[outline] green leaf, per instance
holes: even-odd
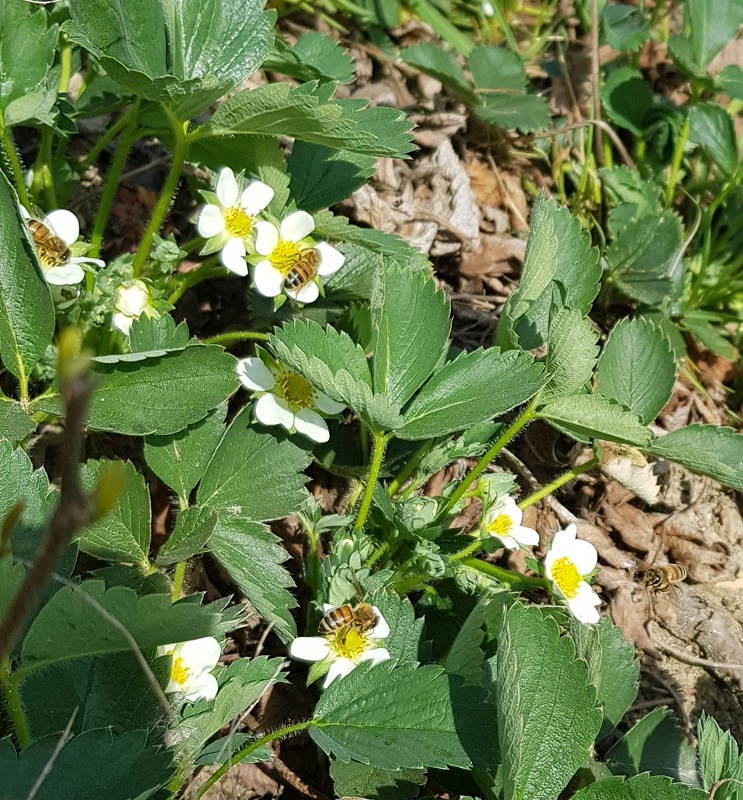
[[[612,625],[608,617],[602,616],[598,625],[585,625],[571,619],[570,630],[578,656],[584,659],[588,665],[589,681],[596,690],[598,703],[603,709],[604,718],[599,738],[604,738],[617,726],[637,696],[639,671],[639,663],[636,659],[633,645],[625,639],[621,629]]]
[[[448,673],[461,676],[466,684],[478,686],[483,682],[484,651],[481,647],[484,637],[483,625],[489,603],[488,599],[480,599],[467,616],[458,631],[442,663]]]
[[[373,767],[353,761],[347,763],[339,760],[332,760],[330,767],[330,775],[333,780],[335,793],[339,797],[362,797],[371,800],[408,800],[416,796],[425,780],[425,771],[412,769],[386,770]]]
[[[588,318],[584,317],[580,311],[564,308],[559,311],[550,325],[548,339],[548,352],[545,362],[546,372],[549,377],[548,382],[540,394],[540,402],[544,402],[562,395],[579,393],[591,379],[599,350],[597,343],[599,334]]]
[[[312,31],[301,35],[293,45],[280,38],[274,40],[274,51],[262,65],[264,70],[276,71],[303,80],[315,80],[336,81],[343,84],[352,82],[354,75],[354,63],[348,52],[342,47],[336,39],[317,31]]]
[[[433,375],[403,414],[404,426],[394,434],[400,438],[417,440],[439,436],[461,430],[501,414],[530,399],[542,386],[544,373],[542,365],[534,361],[530,354],[517,351],[500,352],[497,347],[463,354],[446,364]]]
[[[157,350],[171,351],[184,349],[192,342],[188,328],[184,320],[177,324],[170,314],[164,314],[159,317],[149,317],[143,313],[139,318],[135,319],[130,330],[129,339],[132,352],[139,353]]]
[[[617,124],[638,136],[642,136],[646,130],[654,103],[652,87],[644,78],[641,72],[630,67],[623,66],[616,69],[609,75],[600,91],[601,100],[610,118]],[[612,6],[606,8],[616,8]]]
[[[640,48],[650,35],[650,28],[648,16],[644,9],[631,5],[621,3],[614,5],[605,5],[601,14],[602,23],[607,42],[616,50],[633,52]]]
[[[678,264],[683,245],[683,233],[679,217],[675,212],[668,210],[656,215],[642,217],[631,222],[622,229],[621,236],[616,237],[606,252],[606,259],[612,278],[620,290],[629,297],[648,304],[658,304],[670,294],[672,283],[672,274]]]
[[[4,175],[0,171],[0,240],[3,244],[0,254],[0,357],[7,370],[20,379],[26,381],[31,370],[40,359],[52,338],[55,322],[54,308],[49,288],[44,278],[33,247],[19,213],[17,197]]]
[[[169,565],[180,561],[184,561],[207,550],[209,541],[217,524],[217,513],[207,508],[190,507],[182,510],[176,518],[174,529],[163,546],[159,550],[157,557],[157,565]]]
[[[24,438],[36,428],[36,424],[32,418],[25,412],[22,406],[18,402],[6,397],[0,397],[0,436],[12,442],[16,442]]]
[[[432,666],[420,667],[400,666],[393,670],[385,663],[369,668],[363,663],[342,680],[335,680],[322,694],[309,729],[312,737],[321,749],[342,761],[354,760],[386,770],[452,766],[471,767],[472,761],[463,746],[453,712],[450,686],[443,669]]]
[[[621,443],[633,444],[641,447],[649,444],[652,438],[650,431],[641,422],[637,415],[624,409],[617,404],[599,395],[566,395],[549,403],[539,410],[538,415],[584,437],[604,439]]]
[[[181,119],[189,118],[248,78],[268,55],[275,14],[263,10],[264,0],[177,0],[174,4],[163,0],[130,0],[126,2],[102,0],[72,0],[70,6],[71,20],[63,27],[71,40],[90,51],[114,79],[134,92],[151,100],[178,103]]]
[[[709,158],[729,177],[734,174],[739,162],[737,140],[732,118],[722,107],[711,101],[690,106],[688,114],[689,126],[689,140],[694,143],[700,145]]]
[[[612,330],[606,342],[597,367],[597,390],[604,396],[634,411],[643,423],[648,424],[654,420],[670,398],[676,379],[676,363],[670,344],[655,324],[647,318],[640,317],[632,320],[626,318],[619,321]]]
[[[222,404],[200,421],[177,433],[167,436],[150,436],[145,438],[144,447],[144,455],[146,463],[163,482],[177,493],[179,498],[188,499],[192,490],[201,479],[225,429],[224,422],[227,411],[227,404]]]
[[[743,436],[730,428],[699,424],[684,427],[658,438],[649,446],[644,448],[646,452],[681,464],[691,470],[708,476],[730,487],[743,490]]]
[[[715,796],[719,800],[740,800],[743,795],[743,759],[740,755],[738,744],[730,733],[721,729],[715,720],[703,713],[698,724],[698,757],[703,789],[709,791],[722,781],[727,781],[717,786]]]
[[[422,272],[412,272],[391,261],[378,276],[371,299],[373,370],[375,390],[401,405],[407,402],[432,373],[445,356],[450,330],[450,305],[443,291],[439,290],[430,276]]]
[[[705,800],[706,796],[703,792],[680,783],[674,783],[665,777],[646,775],[639,775],[627,780],[620,778],[612,778],[601,780],[582,789],[573,796],[572,800]]]
[[[102,560],[135,564],[146,568],[149,564],[148,557],[151,533],[150,497],[144,478],[131,463],[105,459],[88,461],[81,468],[81,483],[87,491],[92,492],[97,486],[102,474],[116,464],[122,464],[123,487],[114,507],[103,517],[85,529],[79,539],[79,546],[82,551]]]
[[[58,29],[56,25],[47,26],[47,11],[20,0],[0,0],[0,73],[2,80],[0,87],[0,112],[5,126],[9,127],[33,120],[49,122],[51,111],[56,99],[55,88],[50,89],[48,75],[54,61]],[[34,47],[19,47],[18,42],[34,42]]]
[[[209,541],[209,551],[222,565],[243,595],[248,599],[264,619],[274,624],[274,631],[284,643],[296,636],[296,627],[290,610],[298,604],[287,590],[295,585],[292,578],[282,565],[289,557],[287,551],[282,547],[278,538],[262,524],[234,517],[226,516],[218,519],[218,524]]]
[[[423,42],[406,48],[401,51],[402,58],[409,65],[435,78],[445,85],[454,95],[470,106],[477,105],[478,99],[471,82],[467,77],[453,54],[433,42]]]
[[[641,772],[649,772],[655,775],[663,775],[693,785],[698,785],[695,751],[674,723],[667,708],[656,708],[637,722],[609,751],[606,756],[606,762],[615,773],[631,776]]]
[[[695,75],[703,75],[710,62],[726,43],[735,37],[743,21],[743,5],[737,0],[685,0],[685,27],[688,33],[672,36],[669,43],[671,54],[683,68]]]
[[[22,565],[14,563],[10,556],[0,558],[0,620],[4,617],[6,611],[25,577],[25,571]]]
[[[398,110],[387,108],[366,108],[366,102],[344,101],[327,101],[319,93],[314,95],[315,84],[309,83],[293,89],[286,83],[273,83],[268,85],[239,92],[221,104],[208,123],[199,129],[197,140],[209,137],[289,136],[293,138],[338,149],[378,156],[403,157],[411,150],[410,125]]]
[[[602,714],[595,706],[596,694],[590,683],[586,663],[578,658],[572,640],[560,636],[556,623],[536,609],[516,603],[506,614],[498,644],[495,691],[502,767],[504,800],[555,800],[585,759],[601,724]]]
[[[507,349],[519,346],[524,349],[531,349],[544,343],[547,337],[550,317],[556,309],[567,307],[587,314],[597,293],[601,271],[597,251],[590,246],[590,238],[567,208],[560,207],[554,199],[541,195],[533,208],[520,284],[510,296],[498,326],[496,343]]]
[[[135,731],[117,736],[106,728],[82,733],[64,745],[58,734],[34,742],[17,755],[9,739],[0,740],[0,772],[3,776],[3,796],[9,798],[24,798],[33,796],[35,800],[60,800],[65,797],[80,800],[134,800],[147,800],[173,776],[172,752],[154,743],[148,731]]]
[[[94,374],[98,377],[98,384],[92,395],[88,415],[88,425],[94,429],[136,436],[173,434],[202,419],[234,392],[238,385],[235,370],[236,359],[219,346],[189,346],[184,350],[131,363],[95,364]],[[62,414],[63,406],[59,395],[50,395],[34,403],[34,409],[56,414]]]
[[[738,354],[736,349],[726,337],[721,332],[721,326],[715,327],[706,316],[704,311],[691,311],[686,313],[681,319],[679,323],[683,329],[689,333],[706,349],[724,358],[735,360]]]
[[[743,100],[743,68],[737,64],[730,64],[718,74],[717,78],[721,92],[735,99]]]
[[[118,626],[114,626],[107,617],[112,616],[125,628],[141,649],[213,635],[217,632],[220,619],[218,614],[189,600],[172,604],[169,595],[151,594],[140,597],[132,589],[115,587],[106,591],[102,582],[87,580],[75,587],[64,587],[57,591],[35,618],[23,643],[21,667],[22,673],[80,658],[131,651],[130,645]],[[107,614],[106,618],[95,608],[100,606]]]

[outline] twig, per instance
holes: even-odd
[[[281,779],[282,779],[298,792],[312,800],[330,800],[327,795],[315,789],[305,782],[286,765],[275,752],[271,763],[265,762],[257,764],[258,769],[266,774],[270,774],[271,766]]]
[[[682,662],[711,669],[736,670],[743,670],[743,664],[739,664],[726,662],[719,662],[710,660],[695,656],[682,650],[676,648],[660,640],[655,636],[653,640],[658,648]]]
[[[71,731],[79,709],[77,706],[73,711],[49,758],[42,769],[37,779],[26,796],[26,800],[32,800],[37,794],[52,769],[59,754],[70,738]]]
[[[573,130],[580,129],[591,125],[596,126],[598,134],[599,129],[607,133],[627,166],[633,170],[635,170],[637,166],[618,135],[610,125],[601,119],[592,119],[579,122],[571,123],[560,128],[553,129],[536,134],[537,138],[552,137],[556,137]]]
[[[638,711],[653,708],[664,705],[667,705],[671,702],[673,702],[673,698],[669,696],[665,696],[659,698],[642,701],[636,703],[630,707],[629,711]]]

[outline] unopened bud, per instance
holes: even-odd
[[[91,522],[94,522],[109,513],[115,506],[124,488],[125,482],[125,466],[123,462],[115,461],[105,466],[101,473],[96,488],[91,497],[92,508],[91,513]]]

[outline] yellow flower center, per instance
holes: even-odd
[[[508,534],[512,526],[512,519],[506,514],[500,514],[488,524],[487,529],[489,533],[498,536],[503,536]]]
[[[571,560],[567,557],[561,557],[553,563],[551,571],[551,576],[555,583],[566,598],[571,599],[575,597],[579,586],[582,581],[582,577],[578,570]]]
[[[311,384],[303,377],[295,373],[285,372],[278,377],[277,383],[277,387],[283,399],[288,403],[290,407],[302,409],[311,406],[314,400],[314,390]]]
[[[171,671],[171,679],[176,683],[182,686],[185,684],[188,679],[190,671],[186,665],[183,658],[177,657],[173,659]]]
[[[330,637],[330,647],[338,657],[343,658],[354,659],[366,650],[368,645],[367,639],[365,635],[354,627],[350,626],[339,630]]]
[[[280,241],[276,246],[270,255],[269,259],[274,267],[283,274],[286,274],[292,270],[299,260],[301,253],[301,246],[297,243],[285,241]]]
[[[244,210],[239,207],[234,206],[224,210],[223,214],[225,222],[225,230],[231,237],[244,238],[250,234],[253,228],[253,219]]]

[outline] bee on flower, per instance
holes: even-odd
[[[577,538],[577,529],[575,524],[570,524],[563,530],[558,531],[553,538],[544,562],[546,576],[552,583],[555,593],[564,601],[572,615],[579,621],[586,624],[596,624],[600,618],[598,607],[602,602],[586,579],[597,565],[597,551],[591,543]]]
[[[197,639],[158,647],[157,652],[158,656],[172,656],[170,678],[165,690],[166,693],[177,693],[185,695],[185,700],[191,702],[202,699],[211,700],[216,696],[218,689],[217,679],[211,673],[218,663],[221,653],[219,642],[214,637],[205,637]]]
[[[152,300],[149,288],[142,280],[133,279],[124,282],[116,289],[114,301],[114,312],[112,318],[112,326],[128,336],[134,320],[139,318],[143,312],[148,316],[158,316],[152,304]]]
[[[343,266],[345,259],[343,254],[326,242],[318,242],[310,237],[315,228],[313,216],[300,210],[290,214],[282,220],[278,228],[272,222],[260,221],[256,223],[255,250],[263,259],[257,262],[254,272],[254,283],[259,293],[268,297],[277,297],[283,292],[288,296],[304,304],[312,303],[318,298],[320,291],[318,279],[332,275]]]
[[[522,547],[531,547],[539,544],[539,534],[533,529],[521,525],[523,513],[513,498],[508,495],[497,500],[485,513],[482,520],[481,531],[484,536],[496,537],[508,550],[516,550]]]
[[[290,645],[289,652],[290,657],[302,661],[316,663],[316,676],[325,675],[323,686],[325,688],[338,678],[347,675],[359,664],[369,661],[376,664],[390,659],[390,654],[384,645],[391,631],[388,624],[376,606],[369,606],[376,620],[372,627],[352,623],[337,627],[325,635],[295,638]],[[326,619],[343,610],[346,606],[336,607],[325,604],[324,611]]]
[[[236,370],[240,382],[257,397],[253,410],[254,417],[265,426],[281,425],[290,432],[298,432],[319,443],[328,442],[329,430],[323,415],[336,415],[346,407],[317,390],[302,376],[270,358],[265,352],[259,351],[264,357],[248,357],[238,362]]]
[[[30,214],[22,205],[20,211],[33,241],[45,280],[52,286],[61,287],[75,286],[83,281],[85,274],[81,264],[88,263],[100,267],[106,266],[102,260],[73,254],[73,250],[80,250],[73,247],[78,241],[80,233],[79,221],[75,214],[65,209],[57,209],[38,219]]]
[[[208,240],[202,252],[208,253],[220,250],[220,260],[227,269],[240,276],[248,276],[248,266],[246,258],[247,251],[253,247],[258,214],[268,206],[273,198],[274,192],[270,186],[258,180],[251,181],[242,190],[232,169],[225,167],[219,171],[215,187],[216,203],[208,203],[202,208],[197,221],[198,234]]]

